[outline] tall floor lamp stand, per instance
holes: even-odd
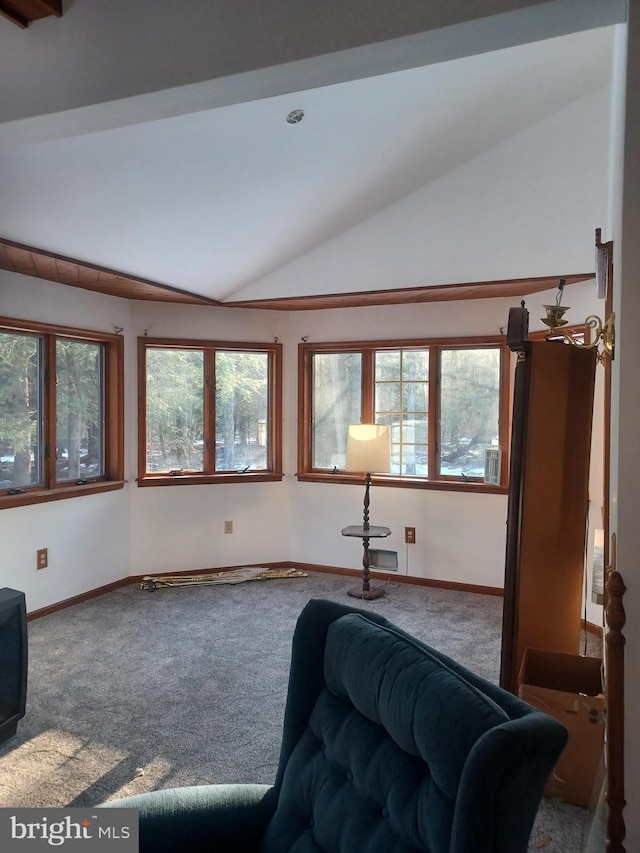
[[[363,520],[363,525],[353,525],[343,528],[341,532],[343,536],[361,538],[363,542],[363,563],[362,586],[357,586],[348,590],[347,594],[352,597],[364,600],[372,600],[382,597],[385,593],[384,588],[370,586],[370,563],[369,542],[370,538],[384,538],[390,535],[391,531],[388,527],[374,526],[369,525],[369,492],[371,481],[371,475],[367,472],[365,482],[365,490]]]

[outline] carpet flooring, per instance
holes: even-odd
[[[355,602],[344,594],[354,579],[312,572],[308,577],[199,587],[176,587],[148,592],[131,585],[29,623],[29,672],[27,714],[18,727],[18,736],[0,749],[0,807],[90,806],[114,798],[165,787],[212,783],[245,782],[272,783],[276,771],[289,666],[291,637],[298,614],[310,598],[327,598],[379,611],[396,624],[490,680],[498,681],[502,608],[501,598],[389,582],[386,596],[373,602]],[[589,811],[551,800],[542,801],[529,849],[552,853],[582,853],[594,831]]]

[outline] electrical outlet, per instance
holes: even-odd
[[[233,532],[233,522],[232,520],[228,520],[224,522],[224,533],[227,534],[232,534]]]
[[[48,548],[43,548],[36,551],[37,565],[37,570],[43,569],[48,567]]]
[[[415,544],[416,538],[415,527],[405,527],[405,544]]]

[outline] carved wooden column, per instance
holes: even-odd
[[[615,568],[615,534],[612,538],[612,564],[614,568],[610,573],[606,585],[605,679],[606,715],[606,734],[605,751],[607,770],[606,774],[607,832],[607,853],[625,853],[624,840],[626,832],[623,811],[626,804],[624,794],[624,653],[625,638],[622,633],[626,618],[622,600],[626,587],[620,574]]]

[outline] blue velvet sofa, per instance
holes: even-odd
[[[377,614],[323,600],[311,600],[302,612],[295,630],[280,760],[274,785],[215,785],[158,791],[105,804],[140,809],[141,853],[208,851],[216,853],[417,853],[524,853],[546,780],[565,744],[567,732],[560,724],[407,634]]]

